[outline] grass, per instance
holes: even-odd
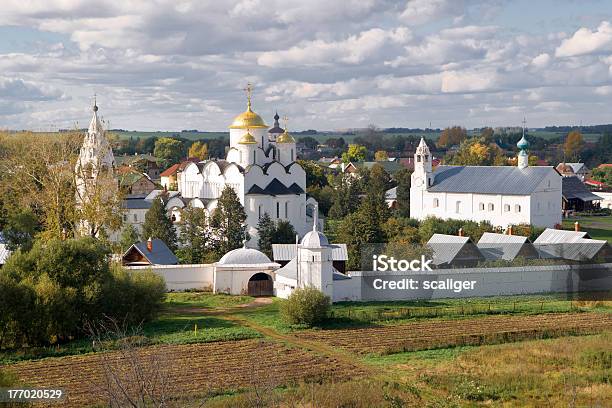
[[[219,308],[236,306],[242,304],[246,304],[252,302],[255,298],[248,296],[238,296],[222,294],[213,294],[209,292],[174,292],[172,293],[168,293],[164,304],[167,309],[171,309],[179,307],[210,308]]]
[[[612,216],[582,216],[578,217],[573,217],[562,220],[564,229],[573,229],[576,221],[580,223],[581,230],[588,232],[593,239],[597,239],[606,240],[610,243],[612,243]]]

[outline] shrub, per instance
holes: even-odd
[[[280,305],[280,310],[281,318],[286,322],[290,324],[302,324],[311,327],[327,318],[331,303],[330,298],[317,289],[312,287],[294,290],[287,300]]]
[[[165,284],[160,276],[148,271],[128,273],[120,267],[110,268],[108,258],[109,251],[104,244],[92,237],[65,241],[57,240],[37,241],[29,252],[17,251],[0,271],[0,347],[17,347],[56,343],[82,336],[85,323],[92,323],[109,316],[127,324],[139,323],[152,318],[160,308],[165,295]]]

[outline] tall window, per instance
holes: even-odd
[[[456,213],[460,213],[461,211],[461,201],[456,201]]]
[[[421,162],[421,156],[419,155],[417,155],[417,162]]]
[[[258,218],[261,219],[262,215],[262,205],[259,205],[258,208]]]
[[[480,204],[479,202],[479,209],[480,211],[484,211],[485,209],[485,204],[481,202]]]
[[[493,203],[489,203],[488,206],[488,210],[490,211],[494,211],[494,205]]]
[[[280,204],[278,201],[276,204],[276,218],[280,218]]]
[[[254,153],[253,156],[253,164],[257,163],[256,162],[256,155],[257,151],[255,150],[252,152]]]
[[[288,202],[285,202],[284,209],[285,214],[285,218],[288,219]]]
[[[439,207],[439,200],[438,198],[434,198],[433,201],[433,207],[435,208]]]
[[[293,162],[294,160],[294,151],[295,150],[291,149],[290,154],[290,161]]]
[[[505,204],[504,206],[504,210],[505,212],[509,212],[510,210],[510,206],[509,204]]]
[[[517,204],[515,206],[515,212],[521,212],[521,205]]]

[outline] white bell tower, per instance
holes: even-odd
[[[420,219],[422,214],[425,203],[424,197],[428,188],[433,185],[433,179],[432,158],[431,153],[424,139],[422,137],[414,155],[414,170],[411,176],[410,201],[410,217]]]

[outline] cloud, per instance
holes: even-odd
[[[410,24],[421,25],[440,18],[444,17],[461,15],[464,8],[464,2],[461,0],[409,0],[400,16],[400,19],[405,22]]]
[[[18,78],[6,78],[0,77],[0,99],[19,101],[45,101],[61,99],[64,95],[61,91],[52,87],[34,83]]]
[[[612,49],[612,25],[609,21],[604,21],[593,31],[583,27],[576,31],[573,36],[567,39],[563,40],[560,46],[556,48],[555,55],[558,57],[570,57],[598,53],[609,53]]]

